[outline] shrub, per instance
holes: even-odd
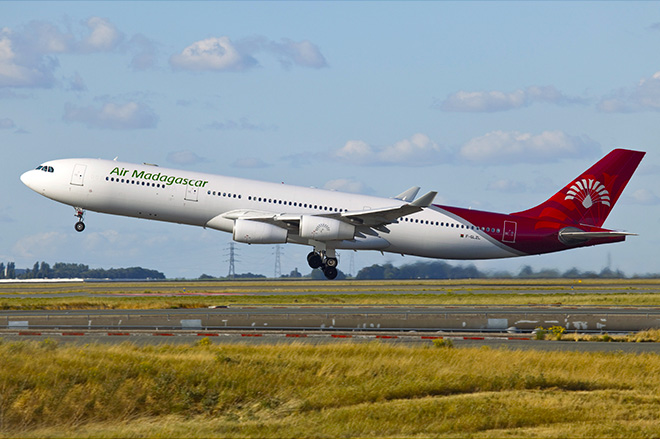
[[[432,344],[436,347],[441,348],[445,348],[449,349],[454,347],[453,341],[450,339],[434,339]]]

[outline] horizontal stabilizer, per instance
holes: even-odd
[[[574,245],[585,242],[592,239],[612,239],[621,238],[625,239],[626,236],[638,236],[634,233],[619,231],[603,230],[587,232],[572,227],[568,227],[559,231],[559,240],[565,244],[570,245]]]
[[[630,236],[637,236],[637,234],[628,232],[614,231],[599,231],[595,232],[573,231],[561,231],[560,236],[568,238],[579,239],[607,238],[613,237]]]

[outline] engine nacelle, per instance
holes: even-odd
[[[267,223],[249,220],[238,219],[234,221],[233,234],[233,239],[238,242],[253,244],[275,244],[286,243],[288,232],[286,229]]]
[[[342,240],[349,240],[354,238],[355,232],[355,226],[341,221],[329,218],[307,215],[302,215],[300,222],[299,233],[300,237],[319,241]]]

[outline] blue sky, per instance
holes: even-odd
[[[520,211],[546,199],[610,150],[619,146],[649,152],[604,226],[640,233],[625,243],[548,255],[476,263],[481,269],[518,271],[522,266],[600,270],[608,263],[629,273],[660,272],[655,256],[660,242],[660,158],[660,5],[654,2],[52,2],[0,2],[0,181],[5,189],[0,197],[0,261],[15,261],[18,267],[32,266],[35,261],[84,263],[94,267],[123,267],[137,265],[160,270],[170,277],[196,277],[201,274],[226,275],[230,236],[216,231],[88,213],[84,234],[73,231],[73,209],[39,197],[19,182],[20,173],[52,158],[96,157],[129,161],[392,197],[413,185],[440,192],[435,202],[502,212]],[[274,273],[273,246],[237,245],[237,272]],[[282,273],[297,267],[306,272],[306,247],[289,245],[282,249]],[[353,256],[356,269],[375,263],[407,263],[417,259],[363,251]],[[350,253],[344,251],[340,268],[348,270]]]

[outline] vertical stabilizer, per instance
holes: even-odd
[[[621,149],[615,149],[567,185],[544,203],[530,209],[512,214],[551,221],[578,225],[581,224],[599,227],[603,224],[646,152]]]

